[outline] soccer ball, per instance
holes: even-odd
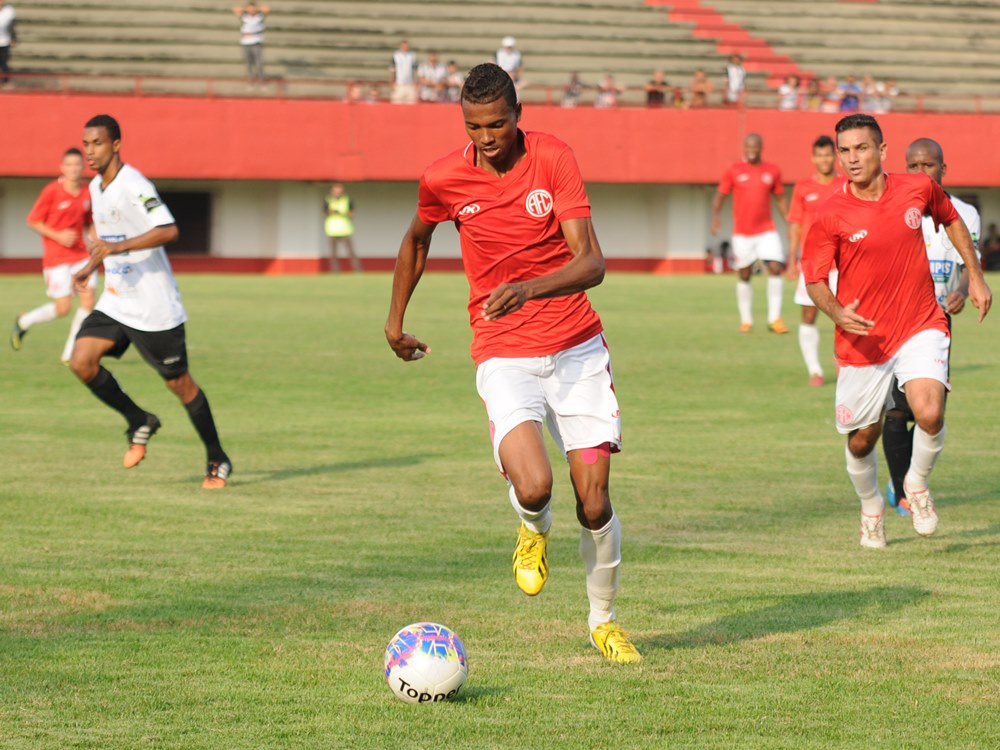
[[[458,635],[444,625],[428,622],[420,622],[404,627],[392,637],[385,651],[384,664],[386,680],[394,695],[402,701],[415,704],[448,700],[456,696],[466,680],[468,671],[465,649]]]

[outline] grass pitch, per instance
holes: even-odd
[[[956,319],[947,447],[932,479],[942,519],[937,536],[920,540],[904,518],[887,517],[888,550],[862,550],[857,543],[857,502],[844,471],[842,441],[833,426],[833,386],[809,389],[795,338],[764,332],[764,284],[756,283],[757,331],[738,336],[732,278],[613,276],[591,294],[608,330],[624,423],[625,451],[613,461],[612,496],[625,532],[619,615],[646,657],[638,669],[606,664],[587,642],[584,582],[570,488],[558,456],[549,583],[537,600],[519,594],[508,566],[517,523],[491,459],[484,412],[475,391],[462,276],[432,273],[419,286],[406,325],[430,344],[434,353],[412,365],[396,361],[381,335],[391,279],[375,275],[303,278],[183,277],[192,372],[208,395],[236,470],[230,488],[215,494],[198,489],[205,457],[183,409],[133,352],[109,366],[132,396],[165,423],[140,468],[121,470],[124,424],[57,363],[67,321],[32,329],[21,352],[0,351],[0,748],[633,748],[996,748],[1000,742],[999,505],[996,416],[1000,414],[998,314],[977,326],[971,308]],[[445,623],[462,635],[470,657],[470,681],[454,703],[415,707],[394,700],[381,677],[383,647],[398,627],[424,618]],[[38,277],[0,278],[0,296],[8,316],[43,302]],[[823,321],[823,349],[832,350],[832,329]],[[798,316],[787,289],[786,321]]]

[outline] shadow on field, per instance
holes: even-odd
[[[436,454],[423,453],[403,456],[375,456],[365,459],[273,470],[269,472],[263,471],[254,471],[235,475],[233,485],[249,485],[290,480],[303,477],[371,469],[408,467],[420,464]]]
[[[854,619],[863,616],[868,619],[910,606],[930,595],[930,590],[909,586],[893,586],[857,591],[832,591],[793,595],[785,598],[776,604],[760,609],[725,616],[691,631],[672,636],[668,634],[645,642],[650,646],[663,649],[694,648],[714,644],[724,644],[756,639],[779,633],[788,633],[812,629],[837,621]]]

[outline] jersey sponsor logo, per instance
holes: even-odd
[[[122,241],[126,239],[126,235],[122,234],[123,235],[100,235],[100,239],[106,242],[117,242]]]
[[[857,232],[853,234],[848,238],[849,242],[858,242],[868,236],[867,230],[862,229]]]
[[[550,193],[543,189],[537,189],[530,192],[527,197],[525,203],[525,208],[530,215],[537,218],[542,218],[551,213],[553,206],[553,199]]]
[[[738,174],[736,177],[736,181],[739,182],[746,182],[750,179],[750,175],[749,174],[741,173],[743,174]]]
[[[817,201],[820,197],[818,193],[809,193],[804,197],[805,202],[813,202]]]
[[[459,216],[464,216],[473,215],[479,212],[482,208],[477,204],[469,204],[462,208],[459,212]]]
[[[148,213],[150,213],[157,208],[163,205],[159,198],[157,196],[147,197],[149,198],[140,195],[139,198]]]
[[[907,226],[912,229],[919,229],[921,226],[923,213],[920,209],[911,207],[905,212],[904,219]]]
[[[954,266],[954,262],[946,260],[930,260],[929,262],[931,275],[935,282],[939,283],[943,283],[948,281],[952,275]]]
[[[72,200],[64,200],[57,204],[57,210],[62,211],[68,209],[72,204]]]
[[[105,268],[105,273],[108,275],[126,275],[132,273],[133,270],[130,265],[125,265],[116,267]]]

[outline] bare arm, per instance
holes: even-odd
[[[721,210],[725,200],[726,195],[717,191],[713,198],[711,209],[711,217],[710,232],[713,236],[717,235],[721,226]]]
[[[794,278],[797,276],[799,263],[801,234],[801,225],[795,221],[788,224],[788,274],[789,278]]]
[[[65,247],[72,247],[76,242],[79,235],[75,229],[71,228],[67,228],[59,230],[51,228],[43,222],[31,222],[29,221],[27,225],[40,235],[56,242]]]
[[[989,311],[992,303],[992,293],[983,276],[982,270],[974,248],[970,234],[964,222],[961,218],[944,228],[950,240],[961,256],[965,267],[963,273],[968,273],[968,295],[974,305],[979,311],[979,319],[980,323]]]
[[[787,195],[784,192],[774,197],[779,211],[783,219],[787,219],[788,212],[789,208]]]
[[[385,329],[386,339],[398,358],[408,362],[422,358],[430,350],[429,346],[403,330],[403,322],[407,306],[424,270],[433,232],[436,225],[424,224],[416,214],[402,240],[394,271],[390,307]]]
[[[74,275],[74,280],[80,282],[84,280],[99,266],[108,255],[119,254],[131,251],[146,249],[174,242],[180,234],[175,223],[156,227],[140,235],[117,242],[107,242],[99,238],[95,239],[91,246],[91,257],[86,266]]]
[[[577,293],[598,285],[604,280],[605,262],[591,219],[587,217],[565,220],[560,225],[573,257],[566,265],[550,273],[524,281],[500,284],[483,303],[482,316],[488,320],[496,320],[521,308],[528,300],[562,296]]]
[[[839,304],[826,282],[806,283],[807,292],[817,307],[830,317],[836,325],[847,332],[859,335],[867,335],[874,325],[874,321],[866,320],[856,312],[861,300],[856,300],[846,307]]]

